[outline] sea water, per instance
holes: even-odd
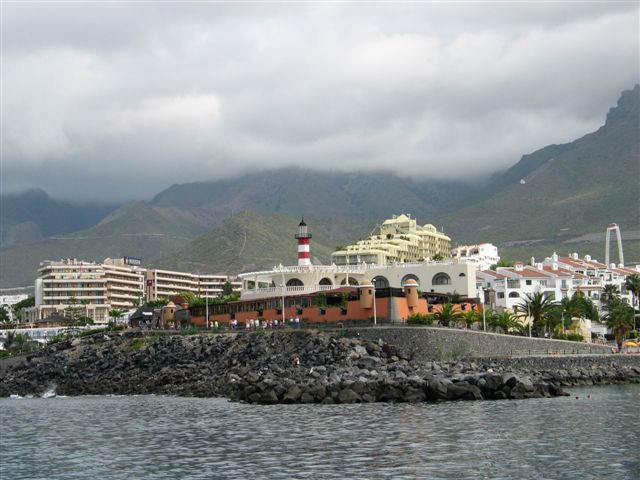
[[[434,404],[282,405],[259,406],[228,402],[223,399],[206,399],[163,396],[104,396],[0,399],[0,478],[5,479],[354,479],[640,479],[640,385],[572,388],[570,397],[508,401],[454,402]]]

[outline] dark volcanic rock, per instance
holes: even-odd
[[[564,395],[563,385],[640,382],[640,357],[610,356],[514,359],[448,363],[409,361],[391,345],[362,339],[344,338],[299,330],[268,333],[247,333],[219,335],[165,336],[145,335],[139,332],[99,335],[59,343],[23,358],[7,358],[0,360],[0,396],[41,394],[51,389],[65,395],[104,394],[165,394],[195,396],[223,396],[232,400],[254,403],[315,403],[408,402],[495,399],[515,399]]]

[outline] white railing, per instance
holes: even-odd
[[[281,297],[283,294],[283,287],[268,287],[258,289],[244,290],[241,295],[241,300],[247,300],[274,297]],[[295,295],[312,294],[319,291],[329,291],[340,287],[341,286],[329,285],[311,285],[307,286],[290,286],[284,287],[284,295],[288,296]]]
[[[267,276],[275,276],[276,274],[299,273],[308,273],[312,272],[325,273],[363,274],[369,270],[378,270],[396,268],[413,268],[428,265],[440,265],[463,264],[470,263],[456,258],[438,261],[428,260],[417,262],[395,262],[387,264],[369,264],[363,263],[347,265],[321,265],[299,266],[275,266],[272,270],[251,272],[245,273],[238,275],[239,278],[250,280],[254,277]]]

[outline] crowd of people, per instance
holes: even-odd
[[[268,329],[275,329],[287,327],[287,321],[280,319],[271,320],[259,319],[250,319],[244,322],[244,329],[250,330],[259,328]],[[300,328],[300,318],[298,317],[288,319],[288,326],[294,328]],[[231,329],[236,329],[243,328],[241,323],[234,319],[230,323]],[[216,321],[213,326],[218,329],[218,322]]]

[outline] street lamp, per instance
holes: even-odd
[[[208,288],[207,290],[205,285],[205,310],[206,328],[208,331],[209,327],[209,318],[208,299]]]
[[[377,325],[376,303],[376,288],[375,283],[376,282],[372,281],[373,289],[373,309],[374,321],[374,325]]]

